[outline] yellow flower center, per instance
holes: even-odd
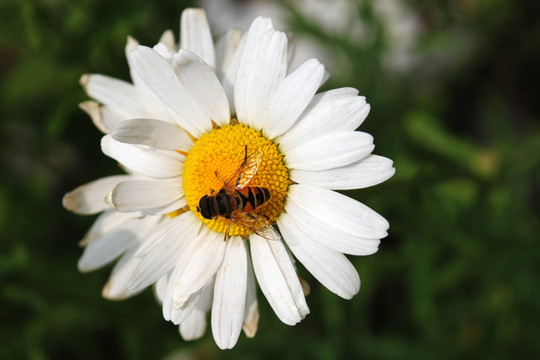
[[[262,136],[261,133],[241,124],[235,124],[213,129],[210,133],[206,133],[197,140],[185,159],[183,175],[183,188],[188,206],[201,221],[214,231],[233,235],[248,236],[252,231],[223,216],[216,216],[212,219],[205,219],[198,210],[200,199],[205,196],[215,197],[224,186],[226,181],[238,170],[245,158],[246,150],[248,156],[260,150],[262,157],[257,170],[247,187],[256,187],[269,189],[270,198],[261,205],[249,211],[249,217],[263,217],[271,223],[275,223],[276,219],[283,210],[288,187],[290,183],[288,170],[283,163],[283,155],[279,152],[276,144]],[[233,188],[236,182],[236,178],[232,183]]]

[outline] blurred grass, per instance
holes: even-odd
[[[150,291],[124,302],[112,302],[99,297],[110,268],[83,275],[75,270],[81,251],[77,243],[94,219],[70,214],[60,206],[63,193],[95,178],[121,171],[99,151],[100,134],[76,105],[86,98],[77,81],[83,73],[98,72],[125,79],[129,78],[122,48],[129,33],[145,44],[153,44],[168,27],[177,33],[180,11],[193,2],[163,1],[158,5],[140,0],[109,2],[98,0],[71,2],[64,0],[0,1],[0,87],[2,175],[0,181],[0,359],[151,359],[356,358],[379,359],[483,359],[534,358],[540,357],[539,222],[540,138],[538,93],[540,49],[539,4],[531,0],[507,1],[406,2],[421,27],[410,50],[414,59],[406,68],[393,69],[382,60],[394,44],[389,36],[392,24],[382,20],[371,1],[360,1],[350,16],[364,24],[362,38],[326,31],[293,1],[278,2],[288,10],[291,31],[313,39],[335,56],[337,63],[325,88],[353,86],[368,98],[373,110],[361,129],[375,135],[376,153],[394,159],[397,172],[393,179],[373,188],[346,192],[383,214],[392,226],[377,255],[352,259],[362,278],[362,290],[351,302],[331,294],[301,269],[313,290],[307,301],[312,312],[301,324],[291,328],[279,322],[260,293],[261,320],[258,335],[249,341],[242,335],[234,351],[221,352],[214,344],[209,329],[203,340],[186,343],[179,338],[175,326],[164,321]]]

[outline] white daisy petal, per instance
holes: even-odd
[[[368,239],[380,239],[386,236],[389,225],[385,219],[374,211],[363,204],[357,201],[339,193],[319,187],[310,185],[291,185],[289,188],[288,201],[292,201],[299,207],[313,218],[320,222],[347,234]]]
[[[170,114],[170,110],[167,107],[159,98],[142,79],[134,68],[131,57],[131,52],[135,50],[139,44],[136,40],[129,36],[125,49],[126,56],[130,70],[130,74],[141,103],[145,111],[145,116],[150,116],[153,118],[173,123],[174,121]]]
[[[241,58],[247,37],[246,35],[242,35],[242,31],[238,29],[233,29],[226,34],[218,44],[217,51],[219,48],[218,77],[221,82],[229,103],[231,115],[235,115],[236,111],[234,99],[234,86]]]
[[[286,153],[293,148],[311,140],[334,132],[353,131],[359,127],[369,112],[370,107],[366,102],[365,97],[358,96],[358,90],[351,88],[342,88],[328,91],[315,95],[308,106],[291,129],[281,136],[278,141],[283,152]]]
[[[135,271],[140,261],[140,259],[133,256],[134,248],[122,256],[118,262],[114,267],[108,280],[102,291],[102,296],[111,300],[122,300],[137,294],[139,292],[133,292],[128,289],[127,284],[134,271]]]
[[[267,241],[268,245],[271,249],[274,257],[282,273],[292,295],[301,317],[303,318],[310,312],[306,302],[303,290],[294,264],[294,260],[282,241]]]
[[[168,275],[165,275],[158,279],[154,285],[154,294],[157,300],[162,305],[168,283]]]
[[[165,178],[176,177],[182,174],[184,156],[172,151],[162,151],[142,146],[122,143],[115,140],[108,134],[102,138],[101,146],[102,150],[105,154],[121,163],[125,167],[133,171],[147,176],[153,178]]]
[[[141,78],[166,105],[180,117],[179,125],[194,137],[198,138],[204,133],[210,131],[212,127],[210,118],[204,114],[190,94],[181,83],[171,63],[150,48],[142,46],[139,46],[130,53],[133,66]]]
[[[319,87],[325,84],[329,78],[330,76],[330,74],[325,68],[324,72],[323,77],[320,83]]]
[[[178,324],[188,316],[187,312],[192,310],[187,309],[195,306],[193,300],[197,299],[200,294],[198,291],[184,299],[182,299],[183,303],[175,303],[173,296],[174,289],[176,285],[181,279],[186,267],[185,259],[189,259],[191,255],[196,249],[197,242],[208,232],[203,228],[199,236],[188,239],[186,239],[181,251],[178,256],[173,270],[170,274],[168,284],[163,299],[162,311],[164,319],[172,322]]]
[[[102,295],[108,299],[119,300],[132,296],[135,293],[130,292],[127,287],[127,282],[134,272],[139,261],[134,255],[137,246],[160,220],[156,217],[147,217],[143,218],[132,218],[119,227],[93,242],[89,243],[79,263],[79,267],[88,267],[92,265],[96,266],[101,261],[97,258],[111,258],[115,255],[119,255],[126,247],[127,250],[114,267],[108,281],[103,290]],[[84,258],[87,253],[93,247],[93,258]],[[127,239],[121,232],[130,233],[131,239]]]
[[[78,267],[79,271],[84,272],[92,271],[105,265],[113,261],[131,246],[136,243],[136,234],[129,228],[122,227],[108,233],[98,239],[98,240],[91,242],[86,246],[82,256],[78,262]]]
[[[364,188],[376,185],[385,181],[392,177],[395,172],[393,165],[393,161],[384,157],[371,154],[361,160],[346,166],[320,171],[312,171],[291,169],[290,174],[291,180],[297,183],[315,185],[334,190],[344,190]]]
[[[235,105],[239,121],[258,130],[262,128],[262,116],[268,105],[269,100],[285,77],[287,64],[287,40],[285,34],[270,28],[272,23],[260,18],[254,21],[247,35],[246,44],[240,62],[235,84]]]
[[[274,28],[271,20],[266,18],[258,17],[252,23],[249,30],[243,37],[243,48],[239,61],[237,73],[235,75],[235,80],[231,83],[231,87],[234,83],[234,101],[237,114],[239,119],[243,118],[247,119],[248,109],[249,104],[252,100],[251,95],[252,88],[256,87],[249,80],[249,76],[256,64],[256,59],[258,52],[258,47],[265,32]],[[246,119],[246,124],[248,123]]]
[[[253,261],[255,274],[262,291],[280,320],[286,324],[293,325],[302,320],[309,311],[307,307],[300,283],[291,262],[281,241],[269,241],[257,235],[250,235],[251,254]]]
[[[162,310],[164,318],[176,324],[180,323],[186,319],[194,308],[203,289],[198,290],[186,297],[179,298],[175,299],[173,295],[177,286],[181,282],[187,268],[189,270],[187,266],[190,260],[198,250],[200,241],[209,237],[214,237],[216,234],[206,227],[203,227],[198,235],[187,240],[183,246],[182,250],[179,255],[175,266],[170,276],[163,303]]]
[[[173,53],[177,51],[175,42],[175,38],[174,34],[172,30],[166,30],[161,36],[158,42],[165,45],[169,51],[169,52]]]
[[[304,63],[296,70],[285,78],[276,90],[268,105],[268,111],[263,112],[262,123],[262,127],[265,134],[270,139],[282,134],[292,126],[306,107],[319,87],[324,74],[324,66],[320,64],[317,60],[311,59]]]
[[[278,219],[278,225],[288,246],[295,256],[315,278],[331,291],[346,299],[352,298],[360,290],[360,279],[354,267],[346,257],[341,253],[330,249],[309,238],[295,225],[291,215],[284,213]]]
[[[191,294],[203,287],[215,274],[221,265],[225,252],[226,244],[221,233],[211,232],[207,235],[199,240],[196,250],[189,258],[185,259],[186,263],[184,272],[177,284],[175,284],[173,292],[173,298],[174,302],[182,304],[184,300]]]
[[[174,324],[178,325],[187,320],[192,313],[196,310],[197,304],[199,302],[201,293],[202,293],[202,288],[196,292],[190,295],[187,300],[183,302],[183,304],[173,304],[174,306],[171,311],[169,320]]]
[[[203,336],[206,329],[206,313],[210,310],[213,298],[213,290],[215,282],[213,279],[203,287],[199,299],[195,308],[186,320],[179,325],[179,332],[184,340],[194,340]]]
[[[82,77],[80,81],[89,96],[101,103],[110,107],[126,118],[139,117],[143,115],[143,111],[138,100],[137,93],[133,85],[124,81],[99,74],[87,74]]]
[[[140,45],[140,44],[136,39],[131,36],[128,35],[125,47],[124,48],[125,55],[127,60],[128,60],[128,64],[130,67],[131,69],[131,64],[129,63],[130,57],[129,55],[131,51],[133,51],[136,47]]]
[[[67,209],[78,214],[95,214],[110,208],[105,202],[105,197],[116,184],[131,178],[129,175],[120,175],[116,176],[111,176],[99,179],[83,185],[66,194],[63,198],[63,206]]]
[[[343,253],[354,255],[369,255],[377,252],[381,240],[377,239],[362,238],[345,233],[315,219],[307,212],[303,210],[293,202],[289,200],[285,207],[285,211],[290,214],[296,225],[301,231],[314,240],[327,247]]]
[[[152,215],[150,216],[157,215],[162,215],[169,214],[172,212],[179,211],[186,207],[187,203],[185,197],[181,197],[176,200],[169,205],[167,205],[160,207],[143,210],[139,211],[142,216]]]
[[[118,123],[125,120],[124,117],[113,110],[108,106],[100,104],[94,101],[86,101],[78,105],[84,111],[90,116],[92,121],[97,128],[105,134],[107,134],[113,131]]]
[[[181,253],[186,241],[194,237],[199,233],[201,226],[201,222],[190,212],[186,212],[174,218],[168,223],[161,225],[169,228],[158,240],[160,246],[155,246],[142,258],[140,263],[128,284],[129,290],[135,292],[141,290],[155,282],[161,277],[173,269]]]
[[[200,9],[187,9],[182,12],[180,35],[181,36],[180,47],[194,53],[204,60],[210,67],[215,68],[215,56],[213,40],[204,10]]]
[[[79,108],[86,112],[90,117],[95,126],[102,132],[105,134],[109,133],[114,127],[114,123],[112,128],[107,124],[104,123],[101,113],[101,108],[100,104],[95,101],[86,101],[79,104]]]
[[[175,225],[176,227],[176,221],[171,221],[174,219],[167,217],[161,217],[160,221],[155,228],[149,237],[140,245],[135,254],[135,257],[144,257],[156,248],[161,242],[164,238],[166,234],[172,230]]]
[[[112,210],[107,210],[100,214],[87,233],[79,245],[84,246],[93,241],[95,241],[109,232],[129,221],[133,218],[132,214],[119,213],[111,209]]]
[[[182,48],[177,54],[173,55],[173,66],[180,81],[184,87],[196,101],[200,109],[217,125],[222,126],[229,123],[230,117],[230,112],[227,97],[215,73],[210,66],[193,53]]]
[[[152,47],[152,51],[153,50],[164,58],[171,62],[172,59],[172,55],[173,55],[169,50],[165,44],[159,43]]]
[[[246,299],[242,329],[248,338],[251,338],[255,336],[258,327],[259,315],[258,302],[257,300],[255,280],[251,257],[249,252],[247,252],[248,262],[248,268],[247,275],[248,273],[247,286]]]
[[[221,81],[224,75],[231,66],[237,53],[238,46],[240,45],[243,35],[242,30],[234,28],[228,31],[220,38],[216,44],[216,74]]]
[[[115,227],[101,236],[90,242],[86,245],[82,256],[79,260],[78,265],[79,270],[83,272],[91,271],[101,267],[107,264],[115,259],[128,249],[137,245],[140,239],[140,236],[146,233],[148,229],[153,227],[158,222],[155,217],[141,218],[143,219],[132,218]]]
[[[180,323],[179,327],[179,331],[182,338],[187,341],[195,340],[203,336],[206,329],[206,312],[198,311],[196,307],[187,318],[186,320]]]
[[[116,185],[109,195],[108,199],[113,207],[118,211],[123,212],[132,212],[150,210],[167,209],[171,204],[176,203],[184,197],[181,178],[174,178],[170,179],[157,181],[147,180],[130,180],[122,182]]]
[[[124,143],[145,145],[159,149],[166,150],[178,150],[188,152],[193,145],[193,142],[187,133],[177,126],[170,123],[158,120],[146,119],[130,119],[117,124],[111,135],[115,140]]]
[[[123,117],[108,106],[100,106],[100,125],[107,129],[106,134],[107,134],[114,130],[117,124],[126,119]],[[93,122],[96,124],[97,119]]]
[[[222,349],[228,349],[233,347],[237,342],[242,326],[246,296],[247,282],[247,252],[245,241],[236,236],[228,239],[225,257],[221,266],[217,274],[214,292],[211,321],[213,335],[217,345]]]
[[[297,169],[314,171],[330,169],[347,165],[357,161],[369,155],[374,150],[373,137],[366,133],[354,131],[329,134],[312,140],[294,148],[288,151],[285,156],[286,165],[291,169]]]
[[[257,130],[262,130],[264,114],[268,110],[269,102],[284,79],[286,74],[286,51],[287,43],[285,34],[271,29],[264,34],[259,45],[258,52],[264,56],[256,57],[253,64],[247,80],[248,83],[249,99],[246,118],[239,116],[239,121],[247,122],[251,127]],[[240,63],[237,78],[241,73],[242,67],[247,65]],[[247,53],[247,44],[244,53]]]
[[[291,70],[291,66],[295,57],[296,52],[297,48],[297,44],[295,40],[294,34],[290,33],[292,32],[286,32],[288,44],[287,55],[287,62],[289,70],[290,71]]]

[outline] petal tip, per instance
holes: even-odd
[[[86,90],[88,84],[90,80],[91,75],[87,74],[83,74],[79,80],[80,85]]]

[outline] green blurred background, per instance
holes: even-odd
[[[329,62],[331,76],[324,89],[346,86],[357,87],[373,108],[361,129],[375,135],[376,153],[394,159],[397,172],[392,179],[376,187],[345,193],[369,205],[388,219],[392,228],[377,254],[367,257],[351,257],[362,278],[362,290],[350,301],[341,300],[300,269],[313,288],[307,299],[312,313],[294,328],[281,324],[259,292],[261,316],[257,337],[247,340],[243,334],[233,351],[219,351],[208,328],[204,338],[194,342],[181,341],[175,326],[165,321],[151,291],[122,302],[107,301],[99,296],[111,267],[80,275],[75,265],[82,251],[77,244],[95,218],[74,215],[61,208],[62,194],[83,183],[121,170],[99,151],[100,133],[77,105],[87,98],[77,81],[83,73],[102,73],[129,80],[123,49],[128,34],[151,46],[165,29],[172,28],[177,36],[181,9],[199,4],[190,1],[92,0],[0,0],[0,156],[0,359],[326,359],[531,359],[540,357],[540,125],[539,121],[540,3],[534,0],[370,1],[338,1],[331,12],[334,1],[224,1],[235,16],[253,17],[251,12],[270,6],[282,18],[282,28],[313,44],[310,49]],[[214,12],[209,14],[210,24],[227,21],[226,13]],[[344,2],[348,11],[337,10]]]

